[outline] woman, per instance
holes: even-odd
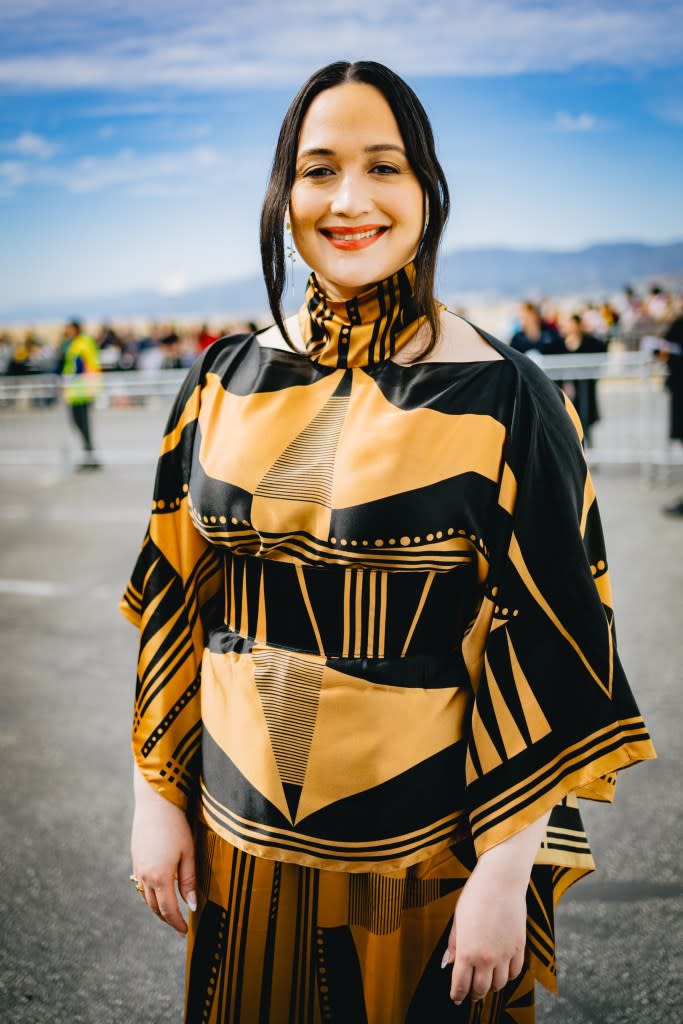
[[[432,297],[436,252],[448,211],[448,194],[426,114],[409,86],[381,64],[332,64],[313,75],[295,98],[283,122],[262,215],[263,264],[275,325],[263,332],[219,340],[193,368],[171,414],[161,453],[149,529],[122,608],[142,630],[134,728],[136,808],[132,848],[135,883],[151,909],[184,934],[172,879],[190,908],[185,1020],[263,1022],[533,1021],[534,978],[554,987],[552,901],[593,865],[576,807],[576,794],[609,800],[616,770],[654,754],[613,649],[609,582],[598,517],[577,433],[558,392],[529,362],[448,311]],[[284,321],[280,304],[285,277],[284,221],[302,258],[314,269],[299,315]]]
[[[543,355],[562,354],[565,350],[562,339],[554,326],[544,322],[539,309],[534,303],[526,301],[521,304],[519,313],[520,329],[515,332],[510,341],[511,348],[522,353],[536,353]]]
[[[591,429],[600,418],[597,396],[597,382],[594,377],[564,382],[561,386],[572,402],[578,414],[583,429],[585,445],[591,444]],[[582,317],[575,313],[567,317],[564,326],[564,343],[566,351],[571,354],[604,354],[607,349],[606,343],[594,335],[584,330]]]

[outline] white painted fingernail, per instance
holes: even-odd
[[[448,949],[444,954],[441,964],[441,969],[443,969],[448,966],[449,962],[449,956]]]
[[[196,911],[197,907],[196,895],[194,892],[190,892],[187,897],[186,902],[192,912]]]

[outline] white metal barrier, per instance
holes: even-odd
[[[683,449],[668,440],[669,394],[665,386],[665,369],[650,353],[615,350],[602,354],[544,356],[536,359],[548,376],[558,382],[595,380],[601,418],[593,427],[587,454],[590,464],[639,466],[644,475],[652,478],[674,466],[683,465]],[[50,465],[70,473],[76,458],[77,447],[62,398],[62,390],[78,379],[47,374],[0,378],[0,467]],[[106,372],[97,377],[96,420],[96,441],[104,418],[108,436],[102,451],[104,462],[127,465],[155,461],[166,410],[188,371],[184,370]]]
[[[683,449],[669,440],[670,395],[666,386],[667,372],[665,366],[648,351],[631,352],[616,348],[605,353],[544,356],[536,360],[550,378],[560,383],[595,380],[600,417],[591,430],[591,439],[587,449],[588,462],[592,464],[638,465],[644,475],[652,479],[674,466],[683,464]]]

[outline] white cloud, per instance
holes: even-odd
[[[7,160],[9,161],[0,161],[0,196],[6,196],[10,194],[18,187],[26,183],[29,176],[27,166],[23,163],[19,161]]]
[[[123,190],[127,195],[157,198],[198,195],[206,185],[220,185],[235,192],[263,176],[268,164],[266,152],[256,147],[239,161],[235,161],[229,152],[205,144],[168,152],[141,154],[127,147],[109,156],[86,156],[69,163],[45,165],[32,162],[0,161],[0,195],[4,198],[22,186],[34,184],[65,190],[74,194],[96,193],[111,189]]]
[[[0,150],[11,152],[28,158],[49,159],[57,152],[58,146],[41,136],[29,131],[23,131],[16,139],[0,143]]]
[[[0,38],[9,26],[25,44],[0,64],[0,84],[16,89],[70,89],[84,87],[118,91],[161,86],[225,90],[238,87],[296,83],[321,64],[335,59],[372,57],[392,65],[404,74],[497,75],[533,71],[566,71],[585,64],[626,68],[660,67],[678,64],[683,47],[683,19],[673,16],[670,4],[661,0],[632,0],[631,4],[608,0],[597,5],[590,0],[551,4],[538,0],[461,0],[418,3],[407,0],[329,0],[325,5],[313,5],[307,0],[233,0],[228,4],[208,0],[197,9],[184,0],[149,0],[143,5],[102,0],[95,6],[82,0],[62,0],[50,5],[33,0],[23,21],[4,4],[0,10]]]
[[[158,186],[173,179],[185,182],[199,179],[205,173],[218,165],[220,156],[217,150],[204,146],[181,152],[163,153],[141,156],[129,149],[124,149],[111,157],[84,157],[71,166],[56,171],[48,177],[56,184],[60,184],[73,193],[90,193],[113,187],[129,186],[140,187],[146,185]]]
[[[122,118],[127,119],[135,117],[154,117],[158,115],[172,113],[176,115],[180,113],[193,113],[195,108],[175,100],[163,102],[159,101],[110,103],[84,107],[79,112],[79,116],[91,118]]]
[[[565,111],[558,111],[553,119],[552,126],[556,131],[572,133],[576,132],[581,133],[594,131],[598,126],[600,122],[596,116],[586,112],[577,115],[573,115]]]

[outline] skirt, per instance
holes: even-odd
[[[526,963],[521,975],[498,993],[492,993],[483,1000],[454,1006],[449,997],[451,969],[440,969],[458,896],[475,862],[471,844],[460,844],[406,870],[390,874],[332,872],[256,857],[234,848],[206,827],[197,827],[198,908],[190,917],[186,982],[185,1024],[454,1024],[534,1024],[534,974]]]

